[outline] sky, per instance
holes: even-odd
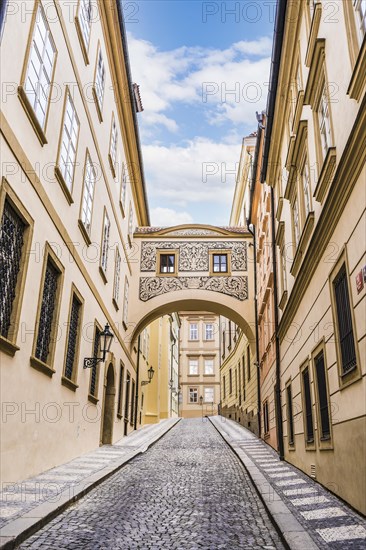
[[[139,85],[144,110],[138,117],[151,220],[152,225],[165,226],[189,223],[199,223],[228,226],[243,136],[244,137],[257,129],[256,113],[266,108],[276,0],[211,1],[189,0],[124,0],[124,13],[133,80]]]

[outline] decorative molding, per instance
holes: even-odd
[[[151,242],[143,241],[141,245],[141,272],[156,272],[157,250],[179,250],[178,272],[208,272],[210,268],[209,263],[209,251],[218,249],[221,250],[228,250],[231,254],[231,267],[232,271],[247,271],[247,243],[239,242],[223,242],[219,241],[211,242],[204,241],[182,242],[177,241]]]
[[[320,2],[316,2],[312,19],[310,32],[309,34],[309,38],[305,60],[305,66],[310,67],[317,39],[321,20],[322,10],[322,6]]]
[[[220,237],[232,234],[250,235],[245,227],[233,227],[227,226],[223,227],[207,226],[203,226],[183,225],[185,226],[161,227],[153,227],[147,226],[141,227],[137,227],[135,231],[135,236],[138,237],[144,235],[149,235],[156,234],[153,236],[162,237],[160,236],[169,237],[191,237],[189,236],[197,237],[218,236]]]
[[[328,151],[322,167],[316,187],[314,191],[314,197],[318,202],[323,203],[324,198],[326,194],[332,183],[336,166],[336,147],[329,147]]]
[[[362,97],[362,93],[366,85],[366,34],[359,52],[347,92],[350,98],[354,99],[359,102]]]
[[[169,278],[151,277],[144,277],[140,278],[139,296],[141,301],[145,302],[155,297],[171,292],[183,290],[200,290],[211,291],[230,296],[242,301],[248,299],[248,280],[247,276],[239,277],[217,277],[199,276],[197,277],[173,277]]]

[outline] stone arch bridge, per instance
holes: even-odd
[[[131,264],[133,271],[130,286],[130,295],[135,297],[133,310],[130,309],[128,319],[132,332],[130,336],[131,348],[142,330],[150,323],[160,316],[182,310],[189,311],[209,311],[229,318],[241,328],[253,347],[253,353],[255,348],[255,324],[253,258],[252,236],[244,228],[218,227],[203,225],[182,225],[168,228],[138,227],[134,233],[132,247],[136,249],[137,261]]]

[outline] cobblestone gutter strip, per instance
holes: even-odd
[[[235,439],[238,439],[234,430],[230,425],[230,421],[223,422],[222,417],[209,417],[209,419],[218,432],[235,453],[243,464],[255,487],[274,524],[283,538],[284,542],[290,550],[319,550],[318,546],[291,512],[274,488],[268,481],[253,462],[238,444]],[[252,439],[257,439],[254,435]]]
[[[180,418],[163,421],[159,424],[146,427],[140,431],[134,433],[113,446],[101,447],[95,451],[95,457],[100,456],[100,450],[105,448],[112,449],[124,447],[127,451],[119,458],[110,461],[107,465],[71,485],[59,495],[57,502],[45,501],[7,523],[0,530],[0,550],[12,550],[29,537],[43,527],[72,504],[84,496],[97,486],[126,465],[135,457],[145,452],[175,426],[181,419]],[[88,453],[88,459],[93,458],[93,453]],[[58,478],[54,478],[56,484]],[[73,460],[68,465],[72,465]]]

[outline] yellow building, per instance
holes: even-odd
[[[116,441],[139,425],[146,405],[141,404],[142,392],[148,397],[151,385],[141,388],[141,379],[146,380],[149,357],[142,361],[137,380],[137,349],[130,346],[131,279],[134,250],[131,244],[135,225],[148,225],[149,221],[136,117],[141,106],[132,83],[124,28],[120,24],[120,2],[81,0],[53,3],[29,0],[8,16],[2,30],[1,57],[3,101],[1,115],[1,184],[0,201],[2,270],[1,275],[1,394],[3,405],[1,479],[17,481],[67,461],[102,444]],[[114,337],[104,361],[97,362],[104,340],[104,328],[108,324]],[[29,453],[33,460],[23,460]]]
[[[282,414],[285,458],[329,488],[361,512],[366,513],[365,491],[365,467],[366,445],[365,293],[366,271],[365,241],[366,71],[365,11],[364,2],[337,1],[337,16],[329,25],[327,9],[335,3],[310,1],[286,2],[279,0],[270,91],[267,109],[267,123],[263,158],[262,179],[276,190],[275,214],[280,316],[278,333],[280,344]]]
[[[179,316],[181,320],[180,343],[180,385],[181,395],[179,408],[180,416],[184,418],[195,418],[208,415],[217,414],[220,397],[220,382],[219,371],[220,367],[219,348],[219,319],[217,315],[206,312],[180,312]]]

